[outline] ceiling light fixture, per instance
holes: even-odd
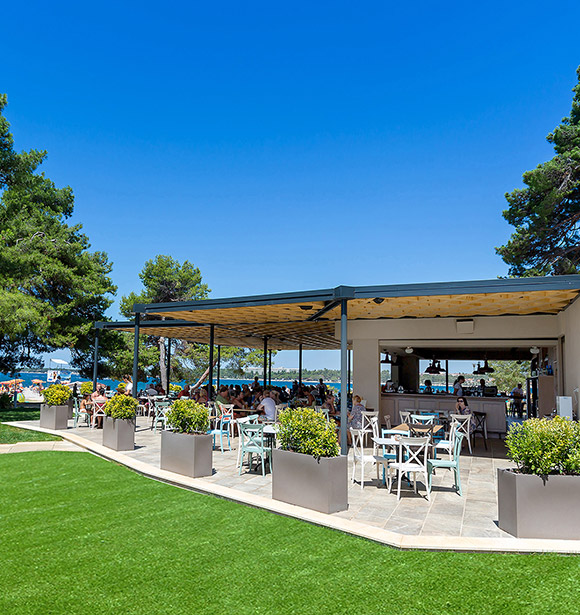
[[[375,304],[379,305],[384,302],[384,298],[374,298],[373,301]]]
[[[530,353],[535,355],[539,354],[540,351],[538,347],[536,346],[532,346],[530,349]]]
[[[405,348],[405,352],[408,354],[412,354],[414,350],[412,347],[408,346]]]

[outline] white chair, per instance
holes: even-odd
[[[413,480],[414,492],[417,493],[416,475],[419,474],[423,475],[425,481],[427,501],[430,501],[430,490],[427,465],[429,444],[430,439],[426,438],[400,437],[397,453],[397,461],[390,464],[390,467],[396,470],[398,474],[397,499],[400,500],[402,475],[409,473],[413,475]]]
[[[219,402],[215,402],[219,414],[216,418],[214,430],[218,428],[218,424],[220,420],[222,415],[231,415],[231,419],[228,423],[228,428],[230,436],[233,440],[234,434],[234,428],[235,424],[233,418],[233,413],[235,408],[235,404],[223,404]]]
[[[98,422],[97,419],[99,417],[106,417],[104,410],[106,402],[99,402],[95,401],[93,405],[93,415],[91,428],[95,428]]]
[[[389,429],[381,429],[381,438],[390,442],[382,444],[382,454],[378,454],[378,446],[375,455],[375,459],[377,466],[377,480],[380,480],[380,469],[382,468],[384,472],[384,481],[389,491],[391,490],[392,478],[396,471],[391,464],[397,460],[398,439],[403,436],[410,436],[408,431],[395,430]]]
[[[449,460],[452,461],[453,459],[453,454],[455,438],[456,430],[457,423],[453,422],[450,427],[449,438],[441,440],[435,443],[434,447],[436,456],[438,451],[441,450],[447,452],[449,456]]]
[[[365,435],[372,434],[373,432],[373,428],[372,424],[373,418],[377,424],[376,433],[377,434],[373,434],[374,437],[378,437],[378,411],[369,411],[365,410],[361,412],[361,428],[365,433]]]
[[[400,421],[401,424],[408,424],[411,420],[411,414],[415,413],[415,409],[406,410],[401,410],[399,411]]]
[[[450,416],[452,423],[452,425],[455,424],[455,428],[458,433],[462,433],[466,438],[470,454],[472,454],[471,436],[472,426],[472,417],[471,413],[467,414],[451,414]]]
[[[352,482],[354,484],[357,465],[360,465],[360,480],[361,490],[364,486],[364,468],[366,463],[376,463],[375,456],[370,454],[365,454],[364,449],[364,438],[365,434],[364,430],[350,428],[352,442],[353,460]]]

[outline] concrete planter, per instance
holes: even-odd
[[[498,506],[499,528],[519,538],[572,539],[580,539],[580,476],[551,475],[543,476],[521,474],[508,470],[498,469]]]
[[[272,452],[272,498],[281,501],[325,513],[339,512],[348,508],[348,485],[347,456],[342,456],[316,459],[311,456],[275,448]]]
[[[161,434],[160,468],[166,470],[194,478],[212,475],[213,470],[212,455],[212,436],[192,434],[176,433],[164,430]]]
[[[51,405],[41,404],[40,411],[40,427],[53,430],[66,429],[69,416],[69,409],[68,405],[53,406]]]
[[[71,419],[75,418],[74,417],[74,399],[71,398],[67,403],[69,410],[68,418]]]
[[[135,430],[136,423],[135,419],[116,419],[106,416],[103,418],[103,445],[117,451],[134,450]]]

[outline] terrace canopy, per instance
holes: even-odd
[[[140,333],[209,344],[254,348],[285,349],[341,349],[341,381],[346,382],[347,363],[348,323],[370,321],[381,322],[405,319],[466,319],[482,317],[556,315],[566,309],[577,297],[580,290],[580,275],[417,284],[365,286],[339,286],[332,289],[241,297],[140,305],[134,305],[135,320],[127,322],[98,322],[97,329],[111,329],[134,332],[136,342]],[[342,412],[346,418],[346,396],[342,396]],[[135,356],[134,377],[136,382],[137,355]]]

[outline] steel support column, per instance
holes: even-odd
[[[347,393],[350,394],[351,390],[351,351],[347,349],[347,372],[348,370],[347,379]]]
[[[267,378],[268,356],[268,338],[264,336],[264,356],[263,371],[264,389],[267,385]]]
[[[341,425],[341,452],[344,456],[348,454],[347,434],[347,402],[348,394],[346,389],[348,385],[347,384],[348,341],[347,336],[347,299],[341,299],[341,333],[340,337],[341,345],[341,403],[340,407]]]
[[[299,386],[303,385],[302,384],[302,361],[303,357],[302,356],[303,348],[302,344],[299,344],[299,366],[298,370],[299,376],[298,380],[299,382]]]
[[[268,352],[268,385],[271,386],[272,376],[272,352],[271,348]]]
[[[171,338],[168,338],[166,364],[166,371],[167,389],[166,393],[169,394],[170,390],[170,383],[171,361]]]
[[[446,381],[446,393],[449,393],[449,361],[447,360],[445,361]]]
[[[93,391],[96,391],[97,386],[98,374],[98,362],[99,340],[99,331],[97,328],[95,331],[94,349],[93,360]]]
[[[219,344],[217,347],[218,358],[217,359],[217,378],[216,387],[219,392],[220,383],[221,369],[221,347]]]
[[[213,368],[214,358],[213,360],[214,352],[214,332],[215,327],[212,323],[210,326],[209,355],[209,359],[208,392],[208,401],[212,401],[213,397]]]
[[[137,393],[138,386],[138,375],[139,353],[139,341],[140,319],[140,312],[135,313],[134,328],[134,347],[133,368],[133,372],[132,376],[133,384],[132,391],[133,397],[138,398],[138,391]]]

